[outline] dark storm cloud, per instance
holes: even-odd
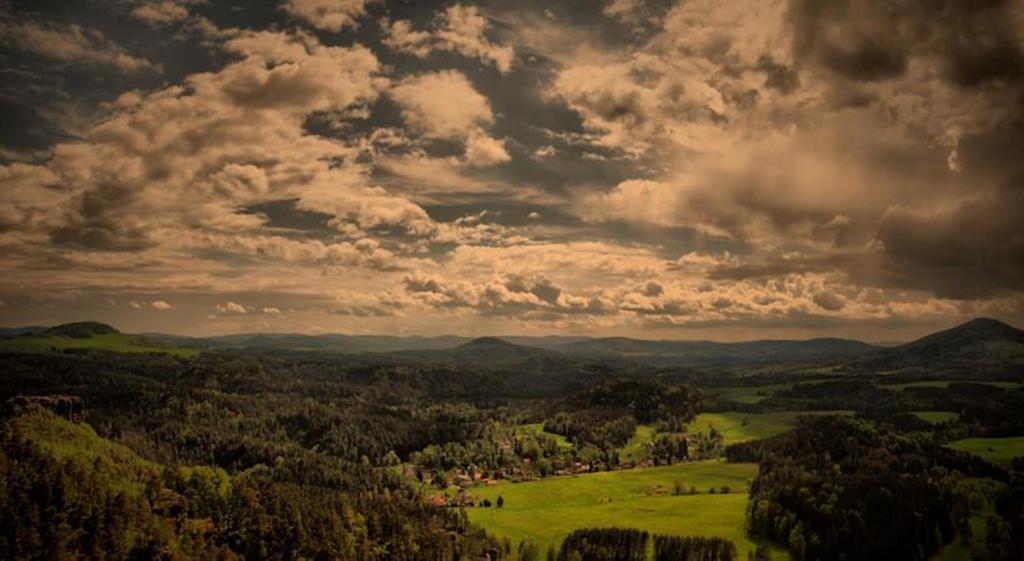
[[[851,0],[826,1],[814,0],[794,0],[791,6],[791,15],[794,32],[794,50],[801,58],[810,58],[839,74],[852,79],[870,81],[896,77],[902,75],[907,65],[906,49],[893,34],[896,23],[890,13],[890,5],[879,3],[864,3]]]
[[[910,58],[922,55],[937,56],[948,79],[959,86],[976,87],[994,80],[1018,80],[1024,70],[1018,4],[1011,0],[949,0],[934,2],[901,1],[897,2],[864,2],[856,0],[793,0],[790,16],[794,32],[794,50],[802,61],[811,60],[846,78],[861,81],[875,81],[895,78],[904,75]]]
[[[1000,188],[990,193],[982,193],[948,211],[918,212],[896,208],[887,213],[880,224],[878,239],[884,244],[883,275],[893,275],[893,284],[912,285],[934,291],[939,296],[960,299],[991,297],[997,291],[1024,289],[1024,227],[1020,224],[1024,212],[1024,174],[1017,174]]]

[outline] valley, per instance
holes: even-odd
[[[931,358],[889,346],[880,369],[877,348],[849,357],[847,344],[833,357],[793,361],[788,354],[753,366],[729,360],[710,366],[672,368],[619,356],[584,355],[489,338],[460,342],[454,347],[346,353],[309,347],[217,348],[197,342],[127,334],[91,322],[21,332],[0,340],[7,500],[0,507],[7,533],[0,532],[0,548],[14,558],[67,526],[104,528],[99,536],[139,556],[161,551],[180,559],[279,557],[298,550],[308,557],[420,560],[426,551],[439,558],[537,561],[628,543],[654,557],[672,548],[692,548],[716,559],[812,560],[840,550],[865,560],[883,550],[909,560],[922,550],[937,561],[1016,547],[999,529],[1017,524],[1013,501],[1024,464],[1023,363],[1005,361],[996,375],[988,361],[978,370],[931,371]],[[1013,327],[974,323],[948,337],[970,350],[979,338],[1016,340]],[[890,513],[864,527],[828,522],[865,511]],[[62,551],[81,551],[97,545],[82,538],[53,544]],[[69,494],[38,495],[59,473]],[[127,526],[103,526],[105,516],[127,516]],[[93,512],[84,518],[46,515],[52,512]],[[906,504],[917,510],[917,519],[902,517]]]

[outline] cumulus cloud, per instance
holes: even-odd
[[[504,147],[504,143],[487,135],[483,128],[493,123],[494,118],[489,101],[484,96],[477,92],[462,73],[450,70],[411,76],[396,84],[388,93],[402,109],[402,116],[409,127],[428,139],[459,140],[466,143],[466,160],[471,166],[486,166],[506,162],[511,159]]]
[[[347,27],[357,27],[359,19],[366,14],[366,7],[375,0],[287,0],[281,8],[294,17],[304,20],[316,28],[334,32],[338,32]]]
[[[149,308],[161,311],[167,311],[173,309],[173,306],[164,300],[156,300],[149,302],[134,300],[129,301],[129,306],[135,309],[142,309]]]
[[[1008,148],[1020,134],[1019,98],[1021,70],[1020,11],[1000,2],[969,10],[964,4],[879,6],[868,3],[822,3],[796,0],[758,3],[685,2],[669,10],[656,33],[638,48],[567,59],[546,93],[575,111],[594,136],[593,144],[622,150],[638,160],[659,161],[661,167],[603,189],[580,189],[576,212],[591,222],[625,221],[691,229],[699,234],[743,244],[755,252],[749,265],[722,265],[714,270],[776,275],[806,270],[838,272],[867,285],[922,290],[942,297],[979,298],[1024,288],[1015,266],[1015,235],[993,205],[1016,210],[1017,202],[1002,185],[1020,174]],[[816,305],[829,312],[849,309],[830,292],[822,292]],[[620,18],[639,2],[608,3],[605,15]],[[979,221],[973,230],[965,228],[968,215]],[[992,216],[982,228],[980,216]]]
[[[181,0],[148,0],[131,6],[155,36],[195,32],[215,54],[165,85],[151,84],[148,75],[125,77],[131,90],[106,92],[96,112],[77,116],[76,132],[39,151],[1,149],[0,266],[20,273],[0,287],[14,313],[31,315],[22,304],[50,293],[103,297],[122,293],[143,319],[173,302],[161,321],[174,322],[194,308],[216,312],[210,330],[273,328],[432,332],[442,323],[453,331],[570,329],[616,334],[715,326],[847,326],[889,319],[956,318],[972,313],[1020,317],[1024,288],[1020,228],[1021,44],[1022,15],[1015,2],[876,5],[775,0],[756,2],[609,0],[574,24],[573,9],[456,5],[403,12],[410,20],[382,21],[383,44],[398,53],[383,64],[356,36],[321,41],[324,32],[351,32],[375,10],[370,1],[283,0],[277,4],[292,27],[222,29],[190,10],[198,3]],[[0,36],[5,48],[58,62],[56,73],[100,66],[126,71],[157,67],[81,24],[48,22],[43,14],[0,17]]]
[[[515,58],[515,51],[512,46],[492,43],[486,36],[490,24],[477,7],[454,4],[440,13],[435,26],[429,31],[415,30],[407,19],[393,22],[384,21],[385,35],[383,43],[394,50],[425,58],[435,51],[450,51],[494,65],[500,72],[505,73],[510,70]]]
[[[188,18],[189,12],[186,7],[176,2],[169,0],[145,3],[132,10],[132,15],[148,24],[156,26],[179,22]]]
[[[512,274],[481,283],[462,282],[450,283],[435,277],[418,272],[407,275],[403,279],[404,288],[412,296],[430,307],[446,309],[469,308],[482,315],[529,317],[547,317],[551,315],[582,314],[599,315],[610,312],[598,296],[573,295],[566,293],[549,279],[542,275],[531,277]]]
[[[246,314],[250,312],[252,308],[232,301],[228,301],[224,303],[216,305],[216,310],[221,313],[232,314]]]
[[[149,94],[138,103],[94,127],[82,141],[57,145],[47,169],[58,176],[68,201],[64,224],[51,230],[54,241],[107,249],[148,247],[158,244],[173,230],[182,227],[233,230],[257,227],[263,221],[256,215],[238,212],[243,205],[279,198],[310,196],[302,204],[324,206],[324,211],[340,212],[342,197],[325,198],[321,192],[323,183],[347,184],[353,187],[339,194],[357,206],[345,208],[350,213],[359,213],[359,188],[365,190],[359,169],[343,169],[328,164],[326,159],[342,157],[351,150],[341,143],[305,134],[300,119],[311,112],[342,109],[373,99],[377,94],[374,78],[378,62],[366,48],[324,47],[309,36],[264,32],[240,34],[226,44],[226,48],[245,57],[217,72],[192,75],[186,79],[188,88],[175,86]]]
[[[466,156],[467,163],[474,166],[488,166],[510,161],[511,159],[505,148],[504,141],[495,139],[483,134],[478,133],[470,135],[467,141]]]
[[[457,71],[449,70],[417,75],[402,80],[389,91],[389,95],[401,106],[403,116],[408,125],[427,137],[443,139],[459,139],[467,137],[484,125],[490,124],[494,119],[488,99],[477,92],[463,74]]]

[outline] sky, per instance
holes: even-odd
[[[258,331],[411,335],[556,334],[723,340],[848,336],[877,341],[904,339],[981,315],[1024,324],[1024,0],[817,0],[482,0],[463,3],[389,0],[0,0],[0,324],[11,326],[98,319],[128,331],[203,335]]]

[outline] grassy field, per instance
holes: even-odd
[[[958,419],[960,413],[943,411],[916,411],[910,413],[925,421],[932,424],[937,424]]]
[[[886,389],[899,390],[916,387],[921,388],[945,388],[954,383],[968,383],[985,384],[995,386],[1009,390],[1014,390],[1021,387],[1021,383],[1017,382],[997,381],[961,380],[949,380],[947,381],[927,381],[897,384],[879,384],[878,386]]]
[[[1008,465],[1013,458],[1024,456],[1024,437],[1009,437],[1007,438],[971,438],[955,441],[948,444],[949,447],[971,453],[997,464]]]
[[[95,334],[89,337],[68,337],[57,335],[25,336],[0,339],[0,352],[51,353],[69,349],[84,350],[97,350],[128,353],[162,353],[189,358],[197,356],[199,351],[194,349],[165,346],[138,336],[119,333],[109,333],[107,334]]]
[[[757,403],[773,395],[776,391],[789,389],[793,384],[772,384],[768,385],[702,388],[707,395],[713,395],[723,400],[750,404]],[[987,384],[1009,390],[1019,389],[1023,385],[1017,382],[999,381],[953,380],[945,381],[927,381],[897,384],[875,384],[880,388],[897,391],[907,388],[923,387],[938,388],[944,388],[953,383],[961,383],[965,382]],[[836,378],[826,378],[828,379],[802,380],[801,384],[818,383],[832,380]]]
[[[707,394],[716,396],[723,400],[750,404],[759,402],[770,396],[777,390],[790,388],[790,384],[777,384],[773,385],[749,386],[708,388],[703,389]]]
[[[572,448],[572,443],[562,435],[557,434],[544,431],[542,423],[532,423],[517,426],[515,430],[517,435],[522,434],[543,434],[552,438],[555,440],[560,448],[567,449]]]
[[[486,498],[494,502],[500,494],[506,502],[503,508],[466,508],[469,518],[497,538],[508,538],[515,544],[527,540],[542,547],[557,546],[566,535],[576,529],[591,527],[632,527],[663,534],[717,536],[728,538],[736,543],[742,560],[755,545],[744,533],[748,483],[756,474],[756,464],[730,464],[719,461],[706,461],[655,468],[615,471],[518,483],[501,482],[497,486],[473,488],[472,494],[481,499]],[[699,491],[696,495],[673,495],[676,483],[688,491],[692,485]],[[773,559],[788,559],[788,555],[780,550],[775,552]],[[730,494],[720,494],[721,486],[731,486]],[[708,493],[713,486],[715,494]]]
[[[655,436],[655,431],[653,427],[646,425],[638,425],[635,434],[626,445],[618,451],[619,460],[622,462],[629,461],[636,462],[646,457],[646,451],[645,444],[653,440]]]
[[[852,411],[820,411],[812,412],[785,411],[761,414],[741,413],[732,412],[720,413],[703,413],[697,416],[688,428],[692,432],[709,433],[712,426],[721,434],[725,445],[766,438],[785,432],[796,426],[796,420],[799,415],[819,415],[830,414],[851,415]]]

